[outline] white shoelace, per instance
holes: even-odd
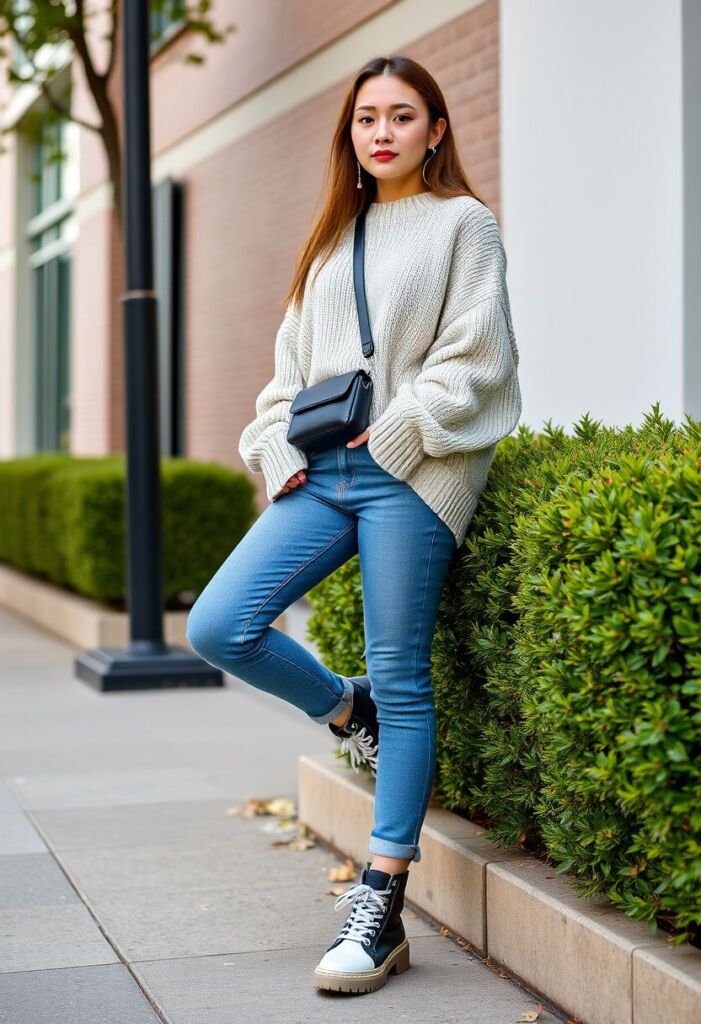
[[[367,931],[375,931],[384,912],[386,905],[386,897],[390,895],[390,890],[376,890],[365,883],[357,883],[352,886],[336,900],[333,911],[338,911],[348,903],[354,903],[351,912],[339,934],[341,938],[355,940],[367,945],[371,942]]]
[[[349,754],[352,766],[355,771],[359,772],[358,765],[364,761],[370,764],[376,774],[377,768],[377,754],[378,746],[373,744],[373,740],[364,728],[357,733],[342,737],[340,752]]]

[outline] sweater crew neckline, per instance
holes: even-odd
[[[383,202],[373,201],[368,205],[368,212],[373,211],[377,212],[386,208],[395,209],[407,209],[429,204],[439,199],[433,191],[428,191],[397,199]]]

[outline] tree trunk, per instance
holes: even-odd
[[[108,104],[109,114],[106,118],[103,112],[103,128],[101,132],[101,136],[108,163],[109,173],[113,188],[113,197],[114,205],[120,224],[122,219],[122,158],[121,145],[116,117],[110,103]]]

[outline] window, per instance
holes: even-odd
[[[183,27],[187,5],[185,0],[152,0],[150,8],[150,20],[151,36],[150,51],[152,55],[170,40]]]
[[[24,38],[33,25],[33,18],[30,12],[30,4],[29,0],[13,0],[13,6],[16,17],[16,29]],[[11,57],[11,67],[15,74],[24,76],[25,70],[27,70],[28,60],[26,52],[20,43],[15,43]]]
[[[68,127],[65,121],[50,120],[43,123],[31,147],[32,189],[31,216],[26,229],[29,257],[31,304],[33,312],[34,382],[34,446],[36,450],[68,451],[70,446],[70,298],[71,252],[76,234],[67,181],[70,177],[70,166],[66,164]]]

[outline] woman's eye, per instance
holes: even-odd
[[[401,115],[396,115],[401,118],[405,118],[409,121],[413,120],[412,119],[409,115],[403,114],[399,114]],[[359,123],[364,123],[362,122],[366,119],[371,119],[370,115],[365,115],[359,119]]]

